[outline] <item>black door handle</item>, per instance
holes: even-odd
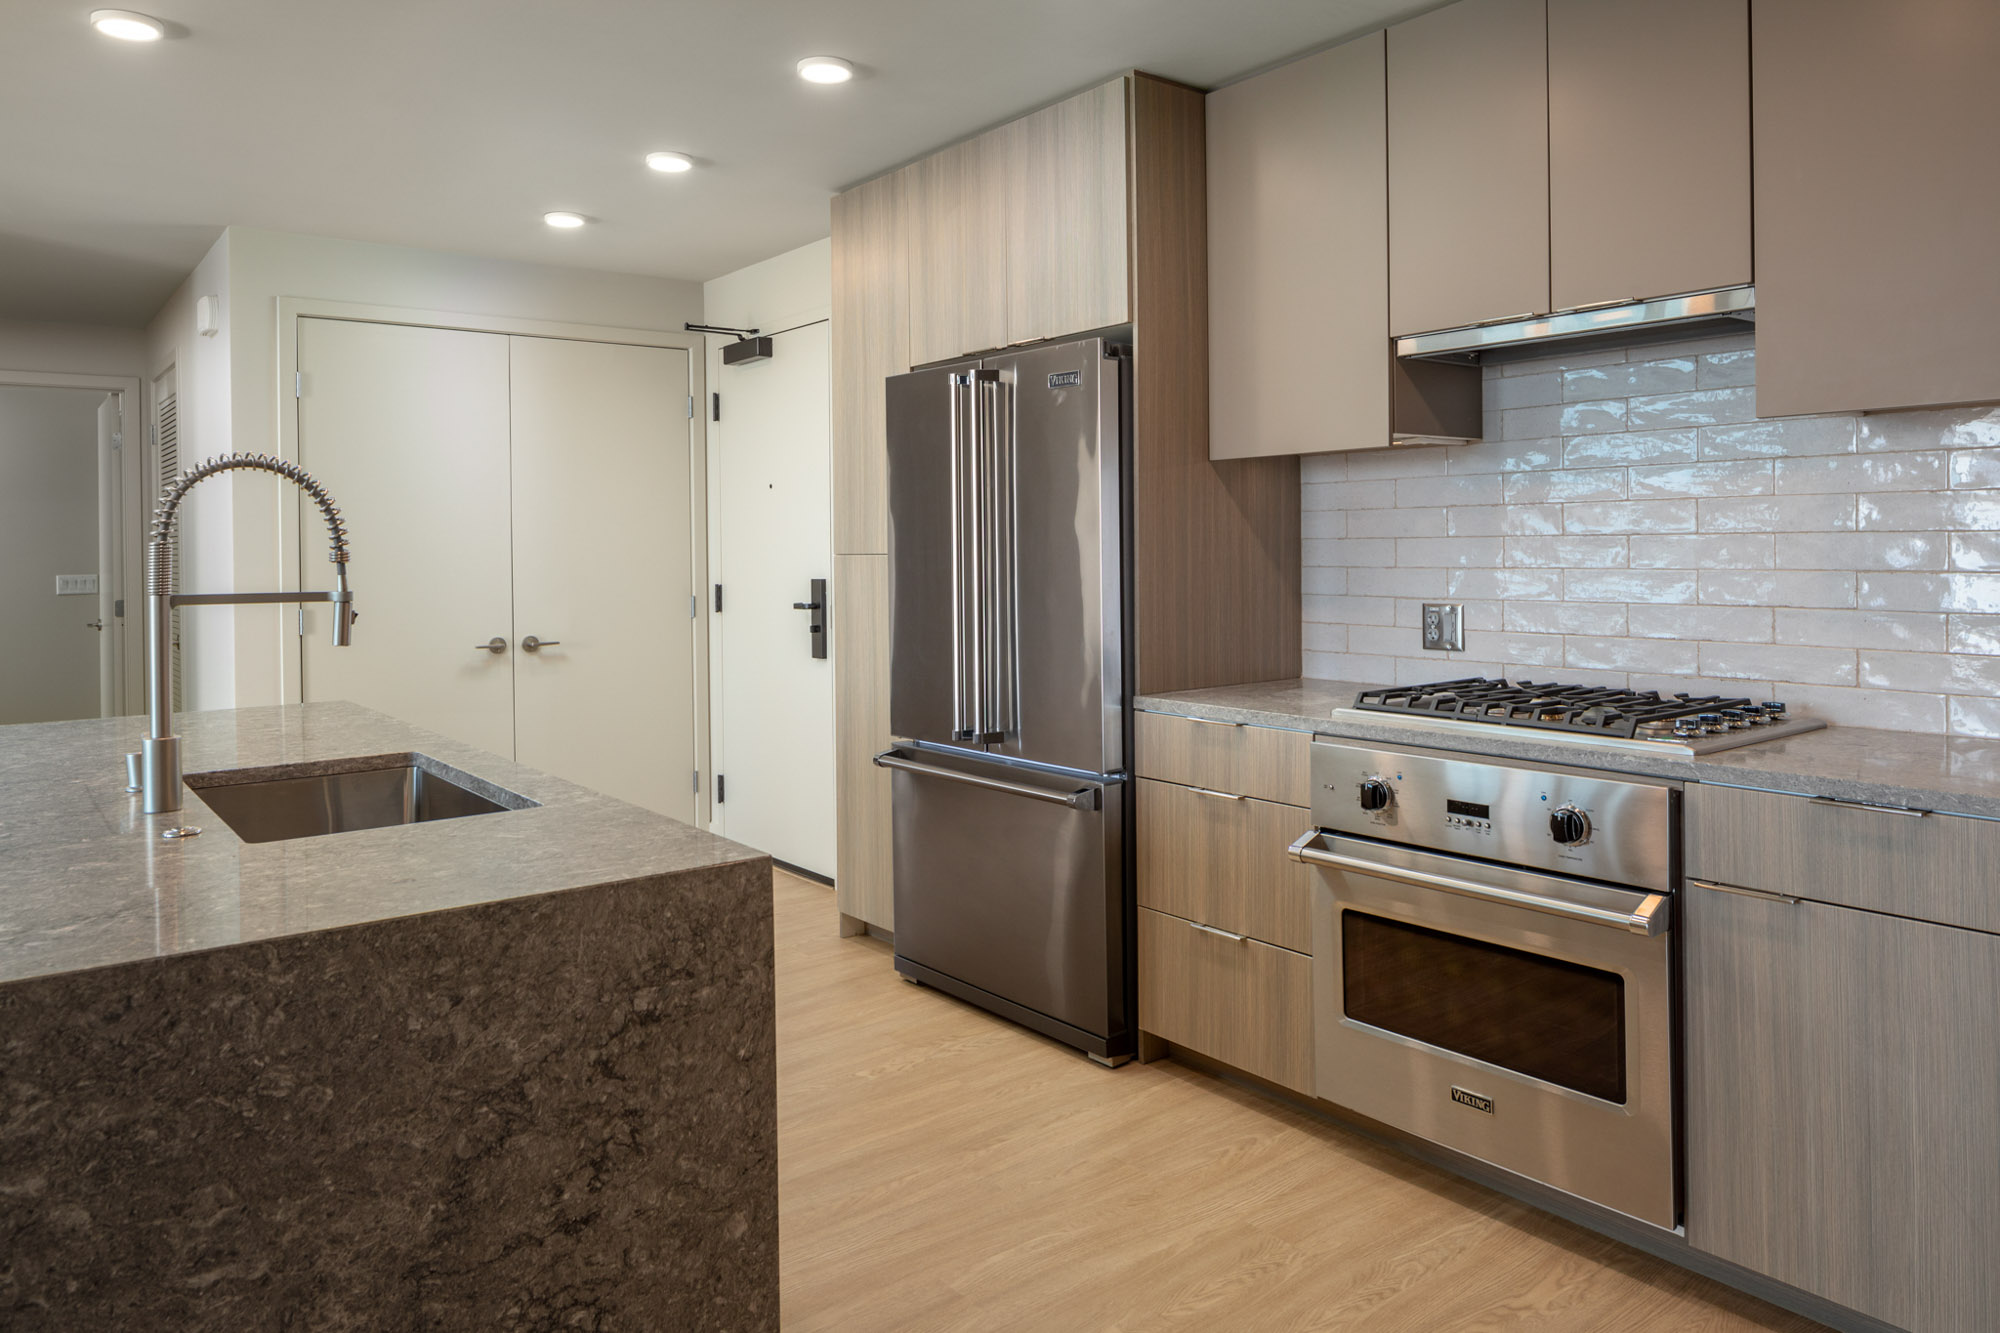
[[[792,603],[794,609],[806,610],[813,613],[808,627],[811,656],[816,659],[824,659],[827,655],[827,639],[825,617],[821,614],[827,605],[827,580],[818,578],[810,580],[809,601]]]
[[[816,611],[822,609],[822,603],[815,601],[807,602],[796,602],[792,604],[793,609],[800,609]]]

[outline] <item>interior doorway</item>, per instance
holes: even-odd
[[[0,620],[23,650],[0,654],[0,724],[61,721],[110,716],[126,711],[125,554],[137,544],[128,532],[126,461],[123,423],[129,390],[65,376],[8,376],[0,379]]]
[[[834,702],[830,637],[831,566],[829,392],[829,324],[822,320],[772,335],[770,358],[721,368],[716,376],[720,413],[711,426],[715,486],[713,579],[720,587],[719,607],[711,588],[715,774],[712,826],[718,833],[768,852],[779,861],[829,879],[835,870]]]

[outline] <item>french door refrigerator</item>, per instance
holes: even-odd
[[[891,595],[891,748],[875,761],[892,772],[895,947],[897,971],[1067,1043],[1110,1065],[1130,1057],[1135,1039],[1130,849],[1127,501],[1129,458],[1129,347],[1090,337],[894,376],[887,380]]]

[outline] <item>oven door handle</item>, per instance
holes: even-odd
[[[1668,929],[1671,903],[1664,894],[1647,894],[1635,911],[1623,912],[1567,900],[1424,871],[1402,868],[1326,850],[1321,844],[1324,834],[1313,830],[1292,843],[1287,852],[1295,861],[1363,874],[1620,929],[1651,938]]]

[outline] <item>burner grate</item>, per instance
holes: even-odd
[[[1671,732],[1678,719],[1707,719],[1711,714],[1764,722],[1783,710],[1758,704],[1744,697],[1672,695],[1610,687],[1508,681],[1474,677],[1422,685],[1362,690],[1355,700],[1357,710],[1451,718],[1483,724],[1537,728],[1626,738]]]

